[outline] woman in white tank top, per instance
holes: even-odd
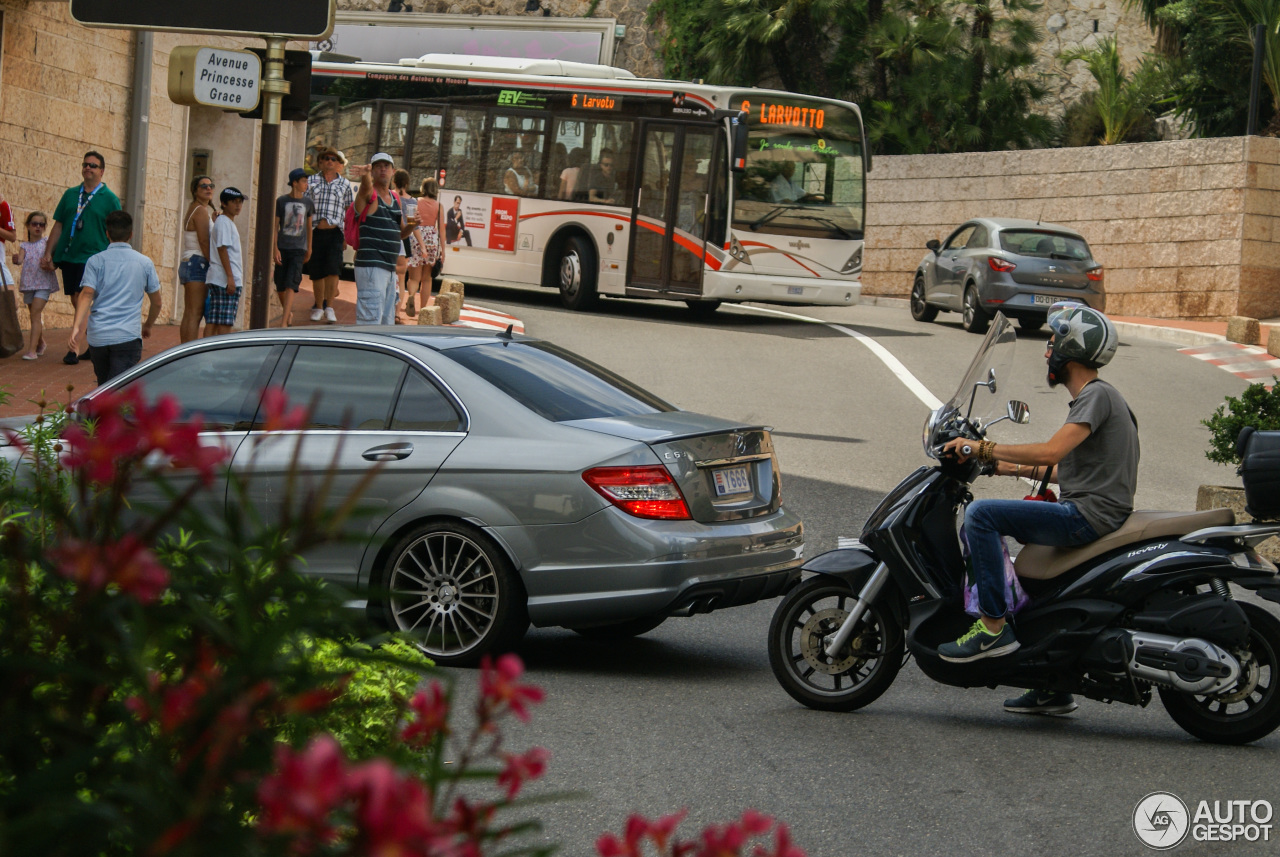
[[[200,323],[203,314],[206,295],[205,279],[209,264],[209,230],[215,213],[212,206],[214,183],[208,176],[196,176],[190,186],[192,199],[187,208],[183,223],[181,263],[179,267],[179,275],[184,291],[184,307],[180,327],[180,340],[184,343],[198,338]]]

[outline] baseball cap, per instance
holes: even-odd
[[[307,174],[305,170],[301,168],[294,168],[289,174],[288,179],[288,183],[291,187],[292,183],[302,178],[306,178]]]
[[[242,200],[248,197],[235,187],[228,186],[221,191],[220,196],[220,202],[225,203],[237,199]]]
[[[390,155],[384,152],[379,152],[381,153],[374,154],[369,164],[372,165],[382,161],[386,161],[394,166],[394,160]]]

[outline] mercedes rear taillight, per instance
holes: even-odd
[[[583,480],[613,505],[631,515],[642,518],[672,520],[691,520],[691,515],[683,495],[666,468],[660,465],[643,466],[613,466],[592,468],[583,473]]]

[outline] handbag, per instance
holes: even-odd
[[[1009,614],[1016,614],[1030,604],[1031,600],[1021,585],[1007,547],[1001,538],[1005,582],[1004,596]],[[981,615],[976,575],[974,569],[965,529],[962,524],[959,533],[966,570],[963,596],[965,613],[976,617]]]
[[[0,262],[0,358],[7,358],[22,350],[25,342],[25,337],[21,329],[16,300],[16,291],[9,279],[7,267]]]

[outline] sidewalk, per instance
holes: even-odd
[[[11,394],[8,404],[0,406],[0,418],[25,415],[37,412],[38,408],[33,402],[44,396],[49,403],[66,403],[86,394],[97,386],[92,366],[87,359],[72,367],[61,362],[67,351],[70,328],[46,330],[47,351],[43,357],[35,361],[23,361],[20,354],[0,361],[0,386],[7,387]],[[143,360],[180,343],[179,328],[176,324],[155,325],[151,337],[143,340]],[[340,296],[333,305],[339,324],[355,324],[355,283],[343,280],[340,285]],[[309,315],[315,301],[310,282],[305,276],[294,301],[292,325],[311,326]],[[269,315],[278,314],[280,308],[272,289]]]

